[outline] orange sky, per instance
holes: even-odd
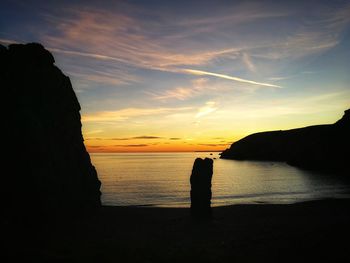
[[[143,139],[138,140],[136,139],[131,142],[123,143],[119,143],[115,140],[101,140],[87,139],[85,143],[87,150],[91,153],[121,152],[182,152],[205,151],[222,151],[230,146],[231,142],[223,142],[223,140],[219,143],[211,142],[213,143],[200,143],[193,141],[169,140],[156,139],[152,140],[154,142],[148,142],[152,139],[142,140]]]

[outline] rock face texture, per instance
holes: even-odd
[[[209,158],[201,159],[202,158],[197,158],[194,163],[190,179],[191,187],[191,194],[190,192],[191,200],[191,215],[196,218],[210,218],[212,213],[211,210],[211,199],[212,195],[211,188],[211,183],[213,171],[213,160]]]
[[[320,125],[283,131],[277,131],[263,132],[250,135],[232,144],[230,148],[221,153],[221,158],[243,160],[257,160],[284,161],[288,163],[302,168],[334,171],[349,174],[350,167],[349,163],[350,159],[350,109],[348,109],[340,120],[333,124],[327,125]]]
[[[81,131],[80,106],[69,79],[55,66],[52,54],[39,44],[32,43],[27,45],[13,44],[6,48],[0,45],[0,78],[3,102],[5,106],[5,159],[2,177],[2,194],[1,199],[5,208],[10,212],[16,209],[26,209],[30,211],[50,211],[96,207],[100,206],[100,185],[95,168],[91,163],[89,155],[85,148]]]

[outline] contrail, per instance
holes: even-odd
[[[267,83],[257,82],[240,78],[227,75],[210,72],[198,70],[188,69],[185,69],[181,70],[181,71],[188,74],[199,75],[215,76],[216,77],[225,79],[232,80],[240,82],[247,83],[255,85],[270,87],[274,87],[281,88],[281,86],[276,85]]]

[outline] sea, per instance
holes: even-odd
[[[338,176],[318,172],[299,169],[282,162],[250,161],[242,161],[221,159],[218,152],[185,152],[183,153],[94,153],[90,154],[92,162],[96,168],[101,182],[102,204],[113,206],[145,206],[168,207],[190,207],[190,183],[189,179],[194,161],[197,157],[208,157],[214,160],[212,184],[212,206],[221,206],[237,204],[255,204],[259,203],[276,204],[289,204],[298,202],[328,198],[350,198],[350,182],[345,182]]]

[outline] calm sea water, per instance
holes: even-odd
[[[212,182],[213,197],[212,202],[213,206],[253,203],[292,203],[300,201],[311,200],[323,198],[350,197],[350,185],[331,176],[302,170],[283,163],[274,162],[240,161],[219,159],[218,153],[207,153],[200,152],[196,153],[124,153],[102,154],[91,154],[91,159],[98,172],[99,178],[102,182],[102,204],[119,206],[128,205],[149,205],[167,207],[188,207],[190,203],[189,193],[190,189],[189,179],[195,157],[209,157],[214,158],[214,170]]]

